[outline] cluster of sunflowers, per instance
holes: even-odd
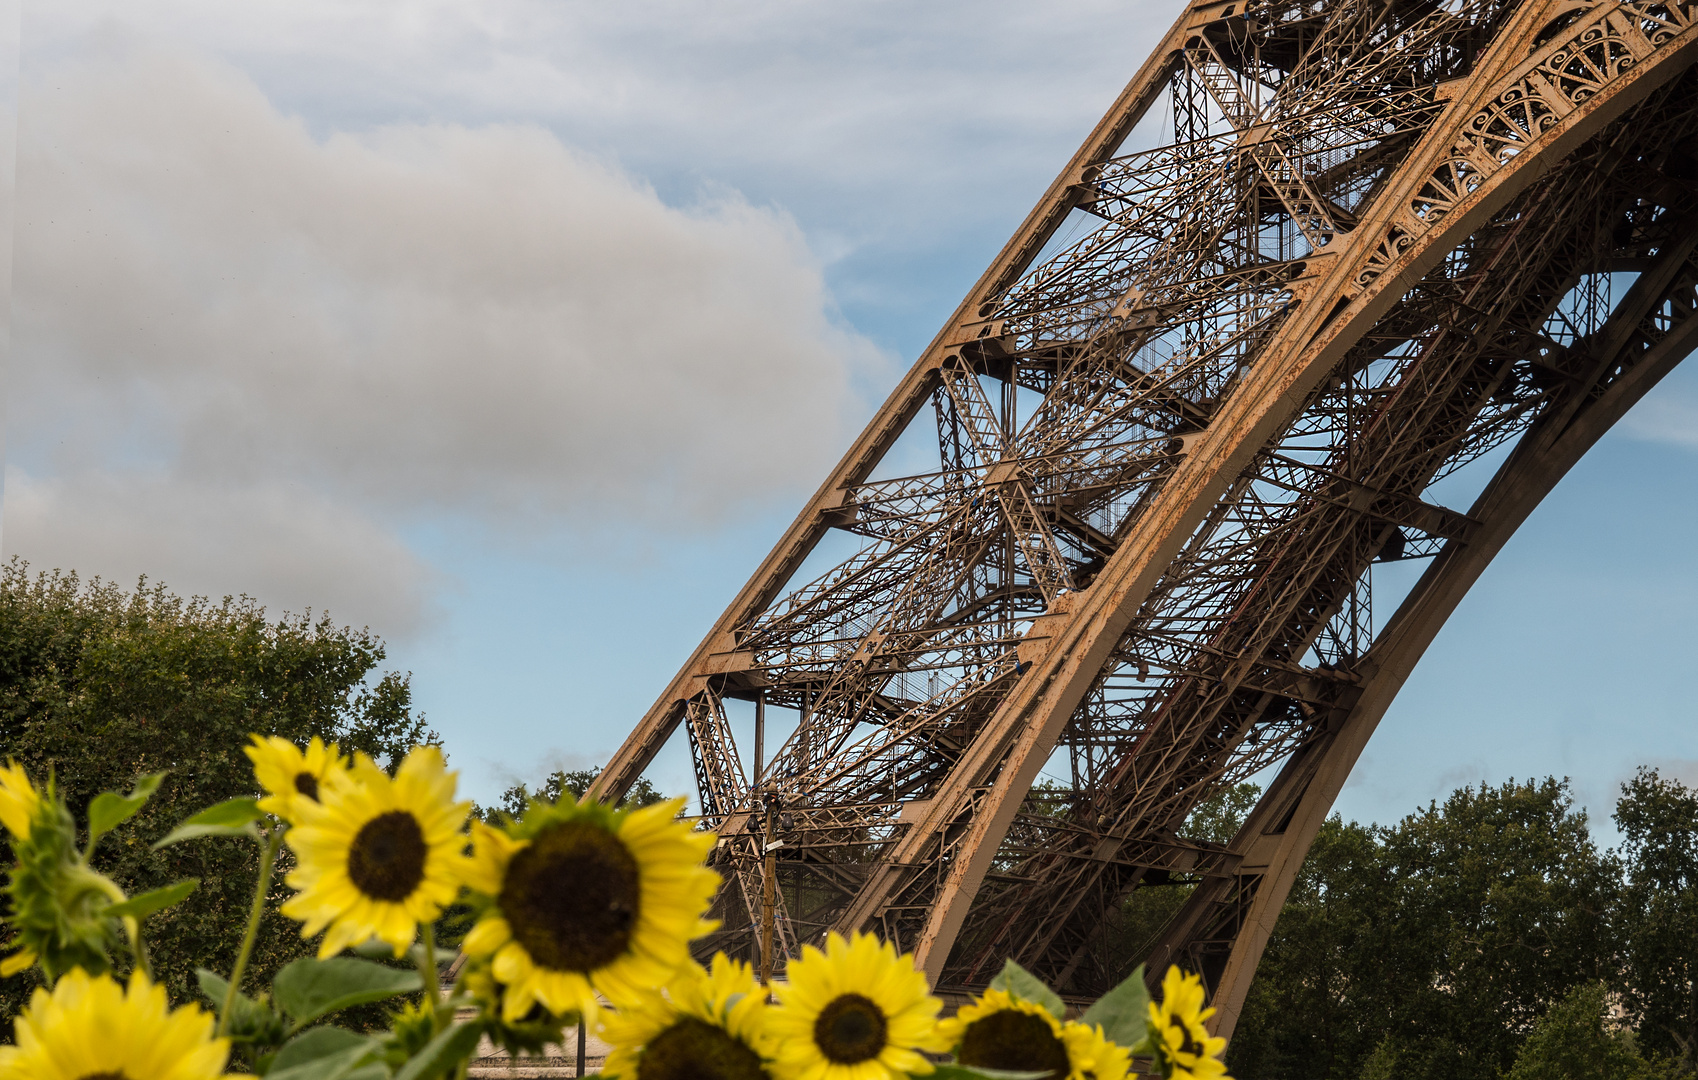
[[[714,929],[704,917],[720,879],[702,864],[716,837],[678,819],[681,801],[621,811],[594,801],[533,802],[524,815],[497,828],[468,818],[470,803],[455,800],[456,779],[435,747],[416,747],[390,776],[361,754],[350,758],[316,740],[304,748],[256,735],[247,750],[265,797],[227,801],[190,818],[155,845],[231,836],[259,844],[260,871],[246,934],[229,978],[201,969],[200,988],[214,1008],[171,1004],[150,973],[142,929],[146,917],[187,897],[193,880],[130,898],[90,864],[97,839],[137,813],[164,775],[145,776],[130,794],[105,792],[89,803],[86,845],[51,779],[39,787],[14,763],[0,770],[0,815],[18,858],[10,879],[12,943],[0,976],[39,966],[45,983],[16,1020],[16,1045],[0,1047],[0,1080],[200,1080],[225,1075],[232,1058],[270,1080],[423,1080],[463,1076],[485,1037],[515,1054],[541,1054],[576,1023],[598,1032],[611,1047],[602,1072],[619,1080],[981,1080],[1125,1080],[1134,1067],[1167,1077],[1225,1077],[1198,978],[1169,969],[1159,1004],[1148,1000],[1141,970],[1074,1020],[1054,992],[1011,962],[986,993],[948,1019],[910,958],[870,935],[830,936],[823,951],[807,946],[779,982],[763,987],[747,965],[718,954],[706,970],[691,960],[689,942]],[[294,856],[282,912],[322,939],[316,956],[284,966],[265,993],[243,993],[243,977],[284,844]],[[467,904],[473,920],[444,987],[432,928],[447,906]],[[379,1033],[357,1031],[323,1022],[344,1008],[411,995]],[[127,958],[127,978],[115,978],[113,957]],[[377,960],[409,958],[416,970]]]

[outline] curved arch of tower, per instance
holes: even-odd
[[[1102,991],[1141,959],[1203,972],[1229,1036],[1268,934],[1312,839],[1379,718],[1445,619],[1517,526],[1591,445],[1698,342],[1698,4],[1633,0],[1227,0],[1191,4],[616,755],[600,782],[604,799],[622,793],[681,726],[694,756],[703,815],[722,835],[713,860],[726,877],[712,947],[752,954],[771,806],[781,958],[832,929],[871,928],[911,950],[941,988],[979,987],[1011,956],[1070,995]],[[1199,801],[1250,776],[1272,777],[1242,829],[1226,844],[1186,837],[1186,820]],[[1120,913],[1135,890],[1185,886],[1189,895],[1159,935],[1128,949]],[[764,763],[736,744],[726,701],[755,702],[771,735]],[[1443,506],[1433,485],[1471,463],[1490,478],[1467,507]]]

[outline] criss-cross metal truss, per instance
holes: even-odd
[[[1318,826],[1386,705],[1475,576],[1572,463],[1698,341],[1698,82],[1694,4],[1612,0],[1232,0],[1192,4],[604,772],[599,794],[619,795],[682,724],[695,759],[703,820],[722,834],[713,860],[726,876],[712,947],[754,951],[768,816],[776,835],[778,959],[834,929],[872,928],[910,950],[942,989],[979,987],[1011,956],[1071,995],[1102,991],[1141,958],[1203,972],[1229,1035],[1273,921]],[[1202,798],[1254,775],[1267,781],[1259,804],[1229,844],[1187,838],[1185,821]],[[1143,948],[1124,948],[1122,914],[1135,889],[1192,886],[1177,916]],[[756,778],[735,742],[726,699],[756,700],[783,736]],[[1466,512],[1441,506],[1433,485],[1473,461],[1490,478]],[[1388,599],[1389,564],[1426,560]]]

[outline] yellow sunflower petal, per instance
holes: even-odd
[[[1125,1080],[1130,1070],[1130,1054],[1128,1050],[1109,1040],[1099,1025],[1089,1025],[1076,1021],[1069,1021],[1063,1027],[1062,1039],[1068,1055],[1070,1080]]]
[[[0,962],[0,977],[10,977],[34,965],[38,958],[36,953],[28,947],[23,947]]]
[[[601,1010],[594,989],[589,981],[578,973],[549,971],[541,968],[532,968],[531,978],[537,999],[552,1012],[559,1014],[576,1011],[588,1018],[594,1018]]]
[[[40,802],[40,795],[22,766],[13,761],[0,768],[0,823],[20,841],[29,837],[33,817]]]
[[[487,914],[475,923],[462,942],[462,948],[471,956],[493,956],[498,950],[512,939],[511,929],[506,921],[497,914]]]
[[[770,1054],[760,1012],[768,1007],[748,964],[730,960],[722,952],[714,957],[710,971],[692,963],[676,974],[661,992],[649,991],[630,1006],[602,1014],[601,1035],[612,1046],[604,1071],[623,1080],[638,1080],[643,1055],[656,1040],[665,1039],[671,1053],[692,1060],[720,1061],[721,1076],[765,1077],[763,1062]]]
[[[472,821],[471,828],[473,853],[466,877],[466,883],[469,888],[490,896],[499,894],[506,868],[513,855],[524,847],[527,842],[515,839],[502,830],[490,827],[481,821]]]

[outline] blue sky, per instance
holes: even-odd
[[[61,3],[25,3],[20,68],[14,335],[9,382],[4,553],[128,581],[143,571],[183,592],[251,594],[277,609],[323,609],[383,634],[474,797],[607,757],[706,629],[895,378],[928,339],[1175,15],[1175,3],[636,2],[257,2]],[[1672,375],[1546,502],[1467,599],[1389,714],[1339,803],[1344,814],[1387,822],[1462,783],[1544,774],[1572,776],[1578,798],[1605,819],[1615,786],[1643,762],[1698,781],[1698,710],[1688,683],[1698,642],[1698,365]],[[663,790],[688,789],[688,760],[675,746],[652,770]]]

